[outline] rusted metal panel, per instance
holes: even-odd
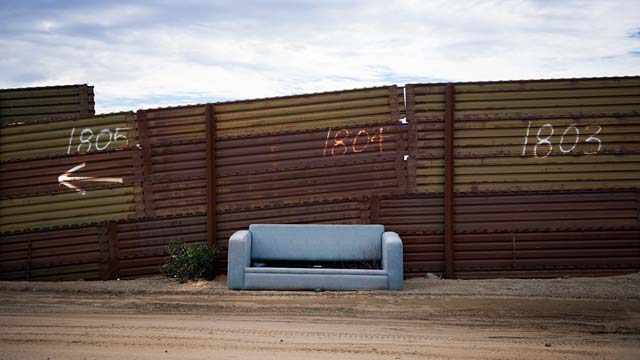
[[[404,192],[404,130],[402,124],[395,122],[371,126],[353,127],[341,126],[337,128],[330,127],[322,130],[272,135],[250,136],[238,139],[234,138],[218,139],[216,143],[216,154],[217,188],[216,201],[220,211],[248,208],[270,207],[333,200],[346,199],[385,194],[398,194]]]
[[[590,117],[514,119],[503,120],[499,123],[483,124],[494,128],[479,129],[474,121],[461,121],[456,132],[456,191],[501,191],[603,189],[640,188],[640,116],[618,116],[613,117]]]
[[[535,192],[492,194],[456,194],[455,231],[454,243],[456,276],[460,273],[466,279],[486,272],[497,271],[512,272],[513,276],[525,276],[527,271],[532,271],[530,277],[545,271],[571,271],[577,269],[596,271],[632,269],[640,267],[640,213],[638,209],[638,193],[633,191],[601,191],[597,192]],[[403,240],[405,253],[405,271],[408,276],[420,276],[427,272],[445,272],[444,199],[440,194],[417,194],[410,196],[385,197],[379,200],[379,214],[375,222],[383,223],[388,230],[399,232]]]
[[[239,137],[254,135],[285,133],[343,127],[360,127],[375,124],[397,121],[401,118],[404,111],[404,98],[402,89],[395,86],[384,87],[283,97],[223,103],[216,104],[216,133],[218,138]]]
[[[5,162],[26,159],[61,156],[97,152],[101,152],[130,147],[136,145],[136,136],[133,122],[134,118],[133,112],[125,112],[91,117],[60,120],[49,120],[31,121],[21,125],[8,126],[0,128],[0,161]]]
[[[635,188],[640,187],[640,168],[638,164],[640,129],[640,77],[616,78],[474,83],[456,83],[455,150],[455,192],[606,189]],[[444,132],[445,84],[429,84],[408,86],[415,94],[409,121],[415,120],[417,140],[416,189],[421,192],[443,192],[444,174]]]
[[[0,125],[4,126],[12,124],[19,124],[29,121],[40,119],[65,118],[83,116],[89,116],[94,114],[94,99],[93,86],[82,85],[57,86],[11,89],[0,89]]]
[[[445,94],[447,101],[445,111],[445,127],[444,131],[445,141],[445,149],[444,158],[445,166],[444,187],[445,245],[445,273],[447,278],[455,278],[454,260],[454,247],[453,249],[454,237],[455,213],[454,206],[454,188],[455,182],[454,173],[455,167],[454,144],[455,95],[455,88],[453,84],[447,84]]]
[[[372,223],[379,223],[385,225],[386,230],[398,232],[403,240],[404,254],[404,269],[406,277],[423,276],[426,272],[441,273],[445,272],[444,217],[444,199],[442,195],[425,195],[407,196],[382,197],[379,201],[379,215],[377,219],[372,219]]]
[[[417,119],[415,109],[416,104],[415,99],[414,85],[406,85],[405,88],[406,110],[407,132],[407,160],[406,164],[407,182],[407,191],[412,193],[417,191],[416,175],[417,167],[417,156],[418,152],[417,143],[417,138],[418,134],[417,127]]]
[[[4,199],[0,200],[0,232],[3,233],[24,230],[33,230],[103,222],[131,218],[135,217],[134,197],[135,189],[129,185],[115,188],[99,189],[86,191],[84,195],[80,192],[68,192]]]
[[[221,249],[219,268],[223,271],[227,240],[234,231],[247,228],[251,223],[380,223],[401,235],[405,245],[405,273],[410,276],[447,272],[447,261],[462,278],[500,274],[520,275],[583,271],[616,272],[640,267],[638,248],[640,212],[638,133],[640,129],[637,99],[640,78],[621,78],[455,84],[455,101],[451,84],[447,102],[446,84],[406,85],[407,126],[398,121],[405,113],[402,89],[394,86],[287,97],[146,110],[123,114],[127,125],[129,144],[100,151],[79,149],[80,154],[49,152],[44,145],[31,154],[29,146],[10,145],[47,140],[70,130],[65,122],[76,121],[100,134],[101,117],[4,126],[1,152],[15,152],[3,159],[0,181],[1,245],[0,264],[11,263],[5,277],[40,278],[49,268],[31,270],[31,263],[41,260],[36,239],[51,230],[61,244],[82,224],[94,224],[95,244],[83,246],[97,253],[96,261],[88,264],[81,254],[77,263],[51,266],[53,277],[126,278],[159,273],[166,258],[166,245],[172,240],[217,244]],[[102,178],[122,178],[122,183],[77,182],[86,194],[60,185],[57,177],[82,162],[87,165],[75,175]],[[49,135],[34,135],[21,129],[36,126]],[[3,242],[23,235],[23,241]]]
[[[148,143],[154,147],[173,143],[206,141],[206,126],[205,105],[187,106],[163,108],[144,110],[146,114],[145,118],[146,124]]]
[[[207,243],[207,218],[206,214],[192,216],[164,218],[160,217],[139,221],[116,223],[114,230],[117,241],[116,259],[120,278],[128,278],[162,273],[162,266],[166,260],[166,247],[172,241],[191,243]]]
[[[85,167],[74,171],[71,175],[98,178],[121,178],[123,182],[101,182],[93,181],[71,182],[71,184],[77,184],[84,190],[107,188],[118,186],[133,186],[135,177],[131,157],[138,150],[126,150],[122,151],[113,151],[44,159],[34,159],[3,163],[0,175],[0,198],[7,198],[22,197],[32,195],[51,194],[72,191],[67,187],[60,184],[59,176],[80,164],[85,163]]]
[[[206,137],[207,141],[207,156],[206,160],[207,164],[207,191],[206,195],[207,199],[207,205],[206,209],[207,213],[207,236],[208,244],[212,246],[215,242],[216,232],[216,188],[216,159],[215,144],[216,136],[214,108],[212,104],[208,104],[205,110],[207,130]]]
[[[87,224],[132,218],[136,215],[135,196],[141,189],[135,186],[131,152],[136,150],[124,150],[102,153],[94,153],[49,159],[36,159],[4,163],[0,179],[1,190],[0,195],[0,233]]]
[[[154,216],[165,216],[181,214],[206,212],[207,196],[207,170],[206,151],[207,145],[203,142],[198,143],[176,144],[161,146],[154,146],[151,150],[151,171],[148,178],[151,184],[153,210]]]
[[[182,107],[138,110],[138,128],[140,135],[140,143],[143,151],[145,213],[147,217],[160,216],[173,216],[185,214],[197,214],[207,212],[207,178],[208,174],[207,155],[207,117],[205,105]]]
[[[640,228],[638,222],[638,205],[635,191],[601,191],[588,193],[578,192],[492,194],[458,196],[456,203],[456,240],[455,244],[456,270],[467,272],[469,277],[473,271],[518,271],[531,270],[588,269],[595,270],[640,267]]]
[[[456,83],[456,119],[489,118],[497,118],[514,115],[533,116],[592,115],[637,114],[640,109],[640,76],[627,77],[579,79],[538,80],[505,81]],[[427,84],[427,86],[415,86],[416,101],[415,110],[422,116],[441,116],[444,111],[445,93],[446,84]]]
[[[3,234],[0,238],[0,280],[53,280],[76,279],[98,279],[100,274],[100,262],[101,256],[97,229],[93,227],[76,228],[9,234]]]
[[[564,192],[542,193],[528,192],[524,193],[468,195],[457,197],[456,204],[456,233],[476,232],[488,232],[492,233],[505,232],[555,231],[625,230],[638,228],[638,211],[635,191],[600,191],[598,192]]]

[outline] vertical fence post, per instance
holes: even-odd
[[[404,163],[405,141],[402,124],[397,123],[393,126],[394,136],[396,136],[395,149],[396,154],[395,165],[397,177],[397,185],[396,192],[399,194],[406,192],[406,168]],[[389,87],[389,103],[391,116],[392,120],[397,121],[401,120],[400,103],[398,93],[399,89],[395,85]]]
[[[148,141],[147,120],[147,115],[145,110],[138,110],[136,114],[136,119],[139,143],[142,148],[142,166],[143,172],[142,180],[144,211],[144,217],[153,217],[155,212],[154,210],[153,197],[153,189],[151,177],[152,172],[151,153],[151,146]]]
[[[417,164],[416,160],[417,148],[417,122],[415,112],[415,102],[414,85],[405,85],[405,101],[406,117],[408,129],[408,159],[406,163],[407,171],[407,192],[417,192],[416,173],[416,168]]]
[[[127,146],[131,148],[133,171],[133,179],[135,192],[134,197],[135,208],[136,214],[136,218],[141,218],[145,217],[145,210],[144,177],[143,150],[141,150],[142,142],[139,134],[142,132],[139,126],[138,115],[127,116],[128,122],[129,134],[134,134],[134,137],[129,136],[127,142]],[[134,141],[137,146],[132,146]]]
[[[216,168],[215,145],[216,135],[215,110],[213,104],[207,104],[205,111],[206,131],[207,153],[207,237],[209,245],[213,245],[216,241]]]
[[[447,83],[446,89],[445,130],[444,128],[445,146],[445,163],[444,194],[445,227],[444,231],[445,241],[445,274],[447,278],[455,278],[454,234],[455,209],[454,188],[455,177],[454,160],[454,136],[455,88],[452,83]]]

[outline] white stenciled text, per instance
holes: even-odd
[[[571,124],[562,129],[556,130],[552,124],[548,123],[543,124],[536,130],[531,129],[532,122],[529,121],[524,138],[521,155],[526,156],[531,155],[538,159],[545,158],[553,154],[555,149],[559,150],[560,154],[572,154],[581,153],[587,155],[593,155],[597,154],[601,151],[603,143],[600,137],[603,127],[598,125],[579,126],[576,124]],[[589,145],[588,149],[580,151],[576,150],[582,139],[584,145]],[[529,144],[529,136],[535,134],[535,143]],[[555,133],[557,143],[553,143],[553,137]],[[556,135],[560,135],[559,140]]]

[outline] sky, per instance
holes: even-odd
[[[134,1],[56,1],[0,0],[0,88],[40,86],[87,83],[94,86],[97,113],[157,107],[298,94],[396,84],[428,82],[502,80],[640,75],[640,0],[622,1],[555,1],[551,0],[475,1],[304,1]]]

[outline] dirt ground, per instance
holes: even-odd
[[[203,281],[181,284],[162,278],[125,281],[36,283],[20,282],[0,282],[0,359],[328,359],[549,359],[640,359],[640,273],[616,277],[533,280],[449,280],[413,279],[405,281],[405,290],[398,292],[237,292],[227,290],[223,279],[213,282]]]

